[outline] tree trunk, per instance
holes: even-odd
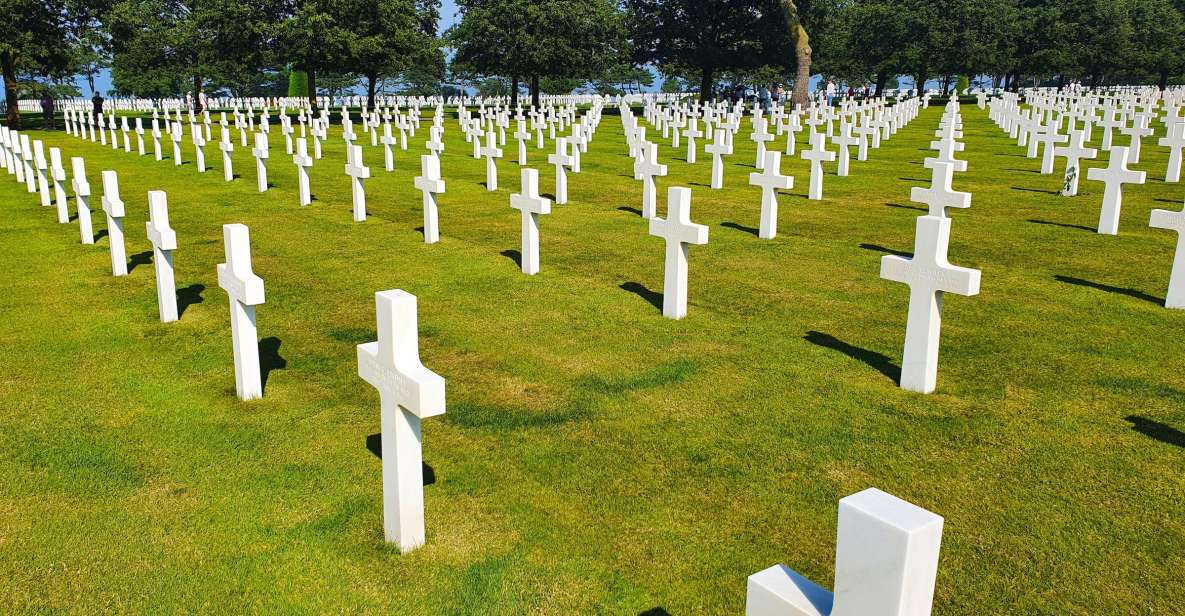
[[[193,77],[193,108],[195,114],[199,114],[203,111],[200,99],[200,96],[202,91],[203,79],[200,74],[195,74]]]
[[[1167,71],[1162,71],[1160,72],[1158,84],[1159,90],[1163,92],[1167,87],[1168,78],[1169,76]]]
[[[367,109],[372,112],[375,108],[375,103],[377,80],[377,75],[370,74],[366,76],[368,83],[368,94]]]
[[[7,116],[6,118],[8,127],[12,129],[19,129],[21,125],[20,119],[18,93],[16,88],[14,60],[13,56],[11,52],[4,52],[0,54],[0,65],[2,65],[3,76],[5,85],[5,98],[7,106]]]
[[[517,76],[512,77],[511,90],[511,108],[515,108],[518,106],[519,90],[519,77]]]
[[[793,104],[805,106],[809,104],[809,84],[811,72],[812,54],[809,35],[801,22],[794,0],[781,0],[785,20],[790,31],[794,33],[794,49],[796,64],[796,74],[792,97]]]
[[[700,100],[701,104],[706,104],[714,98],[714,68],[703,68],[700,90]]]
[[[308,79],[307,80],[307,94],[309,101],[311,110],[315,111],[317,110],[316,89],[316,73],[315,69],[309,68],[306,70]]]
[[[918,98],[924,94],[925,83],[927,78],[926,71],[922,71],[914,76],[915,82],[915,87]]]
[[[95,72],[88,72],[86,76],[89,88],[92,93],[92,97],[96,93],[95,80]]]
[[[532,105],[537,109],[541,107],[540,102],[539,79],[537,75],[531,76],[531,87]]]
[[[877,76],[875,86],[875,96],[878,97],[883,96],[884,91],[889,77],[888,71],[881,71]]]

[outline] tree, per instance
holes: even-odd
[[[381,78],[394,76],[420,62],[430,62],[432,54],[439,55],[436,37],[436,24],[439,17],[439,0],[354,0],[343,5],[342,21],[352,32],[346,66],[367,80],[368,106],[373,109],[377,85]]]
[[[569,78],[590,79],[619,60],[624,41],[624,28],[621,14],[614,0],[457,0],[462,20],[448,31],[447,36],[455,50],[454,71],[506,77],[511,83],[512,104],[517,104],[518,82],[529,78],[534,105],[539,105],[539,78]]]
[[[0,65],[5,86],[5,98],[7,106],[7,125],[12,128],[20,128],[18,74],[35,74],[50,75],[63,72],[69,64],[71,47],[67,23],[67,8],[62,0],[0,0],[0,15],[4,16],[0,21]]]
[[[275,18],[274,4],[265,0],[118,0],[108,19],[114,53],[112,62],[114,82],[120,90],[144,95],[165,84],[176,84],[183,80],[189,83],[195,106],[200,111],[199,99],[208,78],[233,83],[247,83],[264,67],[269,41],[269,29]]]
[[[634,61],[640,64],[655,62],[662,71],[694,71],[700,79],[700,100],[706,102],[712,98],[717,75],[723,70],[754,68],[767,65],[792,67],[782,52],[792,42],[781,0],[626,0],[632,31]]]
[[[1149,74],[1155,78],[1161,91],[1167,87],[1170,76],[1179,76],[1185,68],[1185,52],[1179,43],[1185,36],[1185,19],[1182,15],[1182,9],[1169,0],[1133,0],[1130,15],[1134,37],[1132,48],[1133,52],[1127,63],[1136,75]]]
[[[343,20],[342,4],[333,0],[289,0],[283,8],[284,17],[277,29],[277,47],[283,57],[292,63],[294,69],[304,71],[307,76],[307,94],[311,108],[317,109],[317,78],[319,73],[334,71],[349,61],[355,35]]]

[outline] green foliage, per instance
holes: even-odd
[[[459,0],[457,4],[461,12],[461,21],[448,31],[447,36],[456,53],[453,62],[464,70],[479,74],[521,78],[546,77],[590,79],[616,62],[624,43],[624,27],[621,14],[613,0]]]
[[[307,95],[308,91],[308,73],[302,70],[291,70],[288,75],[288,81],[287,96],[292,97],[301,97]]]

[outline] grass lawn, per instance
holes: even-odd
[[[878,278],[882,254],[912,251],[916,207],[908,188],[929,185],[922,161],[942,111],[932,107],[844,178],[826,177],[823,202],[807,201],[808,162],[796,157],[783,162],[797,186],[782,198],[778,239],[757,240],[760,192],[746,184],[755,154],[746,122],[721,191],[709,190],[711,157],[689,166],[667,143],[661,147],[660,213],[669,185],[693,187],[692,220],[710,226],[710,244],[690,250],[690,315],[679,323],[660,316],[664,243],[648,235],[618,116],[606,116],[570,187],[571,202],[542,217],[542,273],[530,278],[517,270],[520,216],[508,203],[519,185],[513,140],[499,165],[500,191],[484,190],[485,171],[449,114],[442,165],[441,244],[422,243],[420,197],[413,184],[431,115],[388,175],[380,148],[365,147],[369,220],[354,224],[339,124],[312,174],[313,205],[297,207],[296,171],[273,124],[270,192],[258,194],[250,148],[235,149],[236,181],[223,182],[216,142],[207,147],[208,173],[198,174],[188,145],[181,168],[52,132],[31,134],[86,160],[97,232],[103,237],[100,172],[119,171],[132,269],[126,278],[111,277],[106,236],[90,247],[9,176],[0,172],[0,349],[0,604],[5,612],[605,613],[740,614],[748,575],[780,561],[830,586],[838,499],[874,485],[946,518],[935,605],[936,614],[1167,614],[1182,609],[1185,562],[1185,314],[1162,307],[1177,236],[1147,227],[1151,208],[1181,208],[1182,187],[1162,183],[1167,152],[1147,139],[1141,164],[1151,182],[1127,189],[1119,237],[1095,234],[1103,184],[1083,180],[1078,198],[1059,197],[1060,176],[1047,176],[974,105],[963,106],[969,169],[954,186],[974,194],[972,209],[953,213],[951,262],[984,271],[980,297],[947,297],[937,394],[922,397],[896,387],[909,289]],[[357,376],[355,345],[375,339],[375,292],[396,287],[418,296],[422,360],[447,379],[448,414],[424,422],[427,545],[405,556],[382,543],[378,393]],[[214,270],[223,257],[221,224],[249,225],[255,270],[266,282],[267,303],[257,311],[266,381],[264,399],[244,404],[235,398],[227,299]],[[183,315],[177,324],[159,324],[146,222],[148,190],[167,190]],[[551,193],[550,143],[528,155]]]

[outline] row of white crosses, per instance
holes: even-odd
[[[1012,93],[991,102],[991,116],[1002,129],[1018,136],[1018,145],[1029,137],[1030,157],[1035,153],[1037,140],[1046,144],[1043,172],[1049,170],[1053,155],[1067,158],[1063,196],[1077,195],[1080,160],[1095,158],[1096,150],[1085,145],[1093,124],[1103,128],[1101,148],[1109,152],[1108,166],[1091,168],[1086,173],[1087,180],[1102,182],[1104,187],[1097,233],[1108,235],[1118,235],[1125,184],[1141,185],[1147,181],[1147,173],[1128,167],[1136,162],[1142,139],[1153,135],[1149,125],[1157,114],[1157,95],[1141,101],[1140,95],[1098,103],[1102,116],[1094,117],[1095,93],[1088,92],[1079,97],[1060,100],[1070,110],[1055,117],[1060,112],[1056,102],[1035,96],[1030,109],[1022,109],[1018,97]],[[1167,308],[1185,308],[1185,212],[1154,210],[1149,223],[1151,227],[1177,231],[1178,243],[1174,256],[1165,303]],[[1166,99],[1166,109],[1162,120],[1167,134],[1157,143],[1169,149],[1169,161],[1165,176],[1166,183],[1179,183],[1182,151],[1185,146],[1185,118],[1178,115],[1179,107],[1174,100]],[[1069,118],[1070,126],[1069,146],[1052,148],[1052,144],[1066,141],[1066,136],[1056,134],[1062,117]],[[1113,142],[1112,128],[1128,137],[1128,145],[1122,146]],[[1077,119],[1083,119],[1081,131],[1073,126]],[[1053,117],[1049,122],[1041,123],[1043,116]]]
[[[903,389],[925,394],[931,393],[936,388],[943,299],[944,293],[952,292],[964,296],[978,295],[980,288],[980,271],[951,265],[948,256],[951,222],[947,212],[947,207],[970,208],[971,195],[953,191],[950,184],[957,167],[955,162],[941,158],[959,149],[948,144],[959,132],[961,124],[957,101],[952,100],[943,117],[939,142],[930,145],[940,153],[939,157],[926,159],[925,164],[933,173],[930,189],[913,188],[910,199],[928,206],[928,214],[918,217],[916,225],[914,253],[911,258],[889,255],[882,257],[881,278],[906,284],[911,288],[901,371],[900,385]]]
[[[159,312],[162,323],[176,321],[178,317],[172,253],[176,248],[176,236],[169,225],[165,192],[153,191],[148,194],[150,219],[146,228],[148,238],[153,247]],[[67,175],[63,167],[59,148],[51,148],[49,165],[43,165],[42,144],[39,140],[28,146],[28,137],[3,127],[0,131],[0,165],[14,175],[20,170],[25,180],[32,177],[25,168],[20,144],[24,142],[27,149],[36,153],[35,168],[41,181],[43,198],[48,192],[48,181],[52,178],[58,223],[69,222],[69,202],[66,190]],[[117,277],[128,276],[126,242],[123,221],[126,215],[126,206],[120,194],[118,175],[114,170],[106,170],[101,173],[103,190],[101,206],[105,215],[112,275]],[[91,195],[90,185],[86,178],[85,161],[79,156],[71,159],[73,175],[71,185],[75,196],[81,244],[95,244],[89,200]],[[9,144],[17,144],[15,151]]]

